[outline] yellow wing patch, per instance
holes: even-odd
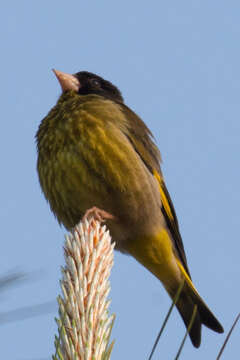
[[[153,172],[154,176],[157,180],[159,184],[159,189],[161,197],[162,204],[166,212],[168,217],[172,220],[174,219],[173,215],[171,211],[171,209],[164,191],[162,187],[163,179],[159,173],[154,169]]]
[[[190,279],[190,273],[188,268],[187,263],[186,257],[183,244],[180,233],[176,214],[169,194],[164,182],[163,177],[159,174],[157,170],[153,169],[153,175],[156,179],[158,182],[159,186],[159,190],[161,198],[162,206],[162,211],[166,221],[169,230],[171,234],[171,236],[175,249],[184,268]]]

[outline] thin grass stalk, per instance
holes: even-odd
[[[184,280],[180,285],[174,298],[166,316],[164,320],[161,328],[157,336],[153,346],[149,357],[148,360],[151,360],[152,358],[158,343],[166,325],[169,318],[171,314],[175,304],[176,304],[179,298],[184,285]]]
[[[240,313],[239,313],[236,318],[230,330],[229,331],[223,344],[216,359],[217,360],[219,360],[226,346],[233,331],[240,317]]]
[[[194,322],[197,312],[197,306],[195,303],[192,315],[187,329],[185,333],[184,337],[180,346],[177,354],[174,360],[178,360],[179,358],[185,343],[187,336],[190,332]]]

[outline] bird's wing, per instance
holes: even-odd
[[[179,229],[178,221],[176,215],[174,207],[164,181],[161,175],[155,170],[154,169],[153,173],[159,184],[159,188],[161,197],[162,205],[162,209],[161,209],[173,239],[174,245],[178,255],[184,267],[190,278],[191,278],[187,263],[187,261],[184,248],[183,243]]]
[[[124,114],[128,120],[128,133],[126,135],[134,148],[144,163],[157,180],[158,181],[162,204],[162,212],[172,237],[172,240],[177,254],[189,276],[190,274],[188,267],[184,248],[181,236],[180,234],[178,222],[175,210],[166,186],[163,178],[161,172],[160,164],[161,160],[160,152],[154,142],[152,134],[142,120],[132,111],[126,105],[122,104],[121,107]]]
[[[137,153],[138,153],[142,160],[150,171],[153,172],[152,169],[157,169],[158,172],[161,173],[160,165],[161,159],[160,151],[153,141],[153,136],[151,132],[142,120],[129,108],[125,104],[121,104],[121,109],[127,119],[127,133],[125,133]]]

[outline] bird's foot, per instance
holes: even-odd
[[[93,218],[101,223],[107,220],[113,220],[116,218],[113,215],[105,211],[94,206],[86,211],[83,217],[83,220],[89,219],[90,217],[94,217]]]

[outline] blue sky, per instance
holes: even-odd
[[[1,46],[1,98],[0,147],[1,167],[0,208],[1,232],[0,275],[16,268],[30,274],[29,281],[1,295],[1,312],[54,300],[59,292],[60,267],[63,263],[63,235],[66,231],[60,228],[51,213],[40,190],[36,172],[36,153],[34,135],[41,120],[55,103],[60,93],[60,88],[51,70],[53,68],[72,73],[82,70],[94,72],[113,82],[120,88],[127,104],[140,115],[153,132],[163,157],[163,170],[168,188],[176,208],[192,278],[200,293],[227,331],[239,311],[240,277],[239,256],[240,246],[239,238],[240,170],[239,163],[240,145],[239,96],[240,92],[239,1],[151,1],[123,0],[119,2],[107,0],[95,1],[12,1],[2,3],[0,16]],[[112,309],[117,315],[113,336],[117,340],[111,359],[146,359],[165,315],[170,305],[170,301],[161,284],[131,257],[116,254],[111,278],[112,286]],[[54,342],[56,312],[0,326],[1,357],[16,360],[48,359],[54,351]],[[182,321],[175,310],[154,358],[173,359],[184,333]],[[224,335],[215,334],[204,327],[201,347],[196,351],[188,339],[182,355],[184,359],[214,359],[224,339]],[[234,359],[239,355],[239,325],[232,336],[223,358]]]

